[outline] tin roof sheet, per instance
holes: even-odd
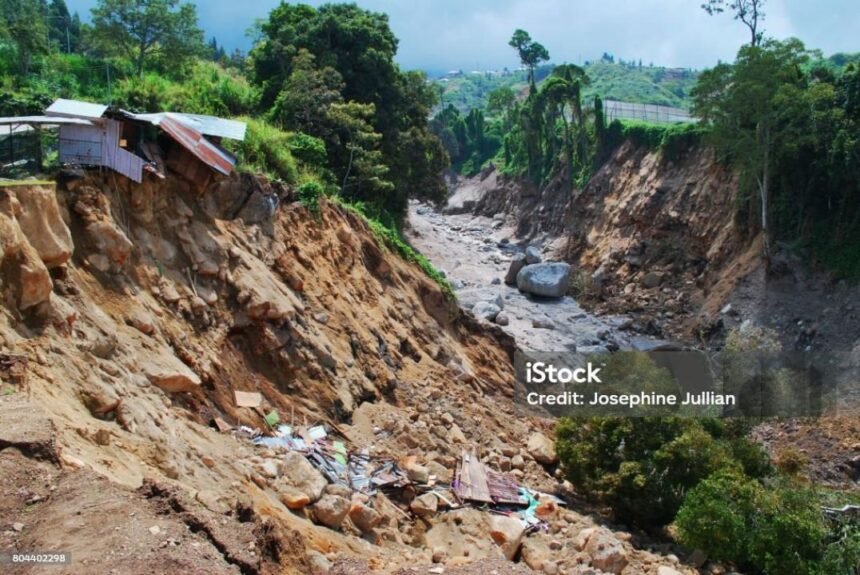
[[[88,125],[92,125],[91,121],[78,118],[66,118],[47,116],[19,116],[17,117],[4,117],[0,118],[0,125],[34,124],[47,125],[62,125],[67,124]]]
[[[108,107],[107,105],[97,104],[74,100],[58,99],[46,109],[46,115],[53,116],[92,119],[100,119],[104,114]]]
[[[246,123],[212,116],[169,112],[142,114],[137,114],[122,110],[122,114],[132,119],[147,122],[157,126],[162,122],[164,118],[171,117],[205,135],[243,141],[246,133]]]

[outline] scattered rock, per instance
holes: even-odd
[[[291,510],[299,510],[304,508],[311,503],[311,499],[307,494],[303,493],[296,489],[291,487],[285,487],[286,491],[282,491],[280,494],[280,499],[287,508]]]
[[[508,313],[504,311],[500,311],[495,318],[495,324],[502,326],[506,326],[510,324],[510,319]]]
[[[348,514],[353,523],[362,533],[368,533],[378,525],[382,521],[382,516],[375,510],[363,504],[358,503],[351,506]]]
[[[526,264],[526,258],[525,254],[516,254],[512,259],[508,270],[504,279],[505,284],[510,285],[516,285],[517,281],[517,276],[520,271]]]
[[[424,517],[433,515],[437,512],[438,504],[438,498],[432,493],[427,493],[413,499],[410,505],[410,508],[416,515]]]
[[[533,433],[529,438],[527,445],[527,449],[530,455],[539,463],[547,465],[555,464],[558,461],[553,442],[543,434],[539,433]]]
[[[582,548],[592,559],[592,566],[605,572],[619,575],[629,563],[627,555],[620,541],[605,527],[585,529],[580,535],[586,534],[586,541]]]
[[[550,330],[555,329],[555,324],[550,319],[546,318],[535,318],[532,322],[532,327],[539,329],[546,329]]]
[[[333,529],[338,529],[347,515],[350,509],[350,502],[345,498],[335,495],[325,495],[313,505],[314,518],[316,522]]]
[[[501,310],[498,306],[493,303],[487,302],[477,302],[472,309],[472,313],[478,318],[493,322]]]
[[[425,484],[429,481],[429,471],[427,467],[416,464],[411,464],[406,468],[407,476],[410,480],[416,483]]]
[[[293,451],[289,451],[284,456],[279,468],[279,482],[296,489],[307,496],[312,502],[320,499],[327,484],[326,480],[318,470],[300,453]]]
[[[655,272],[649,272],[643,276],[641,282],[642,286],[649,289],[659,286],[662,282],[663,277],[662,274]]]
[[[542,262],[542,259],[540,251],[537,247],[529,246],[525,252],[525,260],[527,265],[537,264]]]
[[[500,546],[505,556],[508,560],[513,560],[519,550],[524,534],[524,526],[521,520],[515,517],[492,515],[489,520],[490,526],[490,534],[495,543]]]

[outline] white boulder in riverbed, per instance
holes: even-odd
[[[567,292],[570,280],[570,265],[562,262],[528,264],[517,273],[517,287],[521,291],[544,297],[563,297]]]

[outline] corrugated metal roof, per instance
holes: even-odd
[[[53,116],[93,119],[100,119],[104,114],[108,107],[107,105],[97,104],[74,100],[58,99],[45,111],[46,115]]]
[[[89,120],[77,118],[66,118],[47,116],[21,116],[19,117],[6,117],[0,118],[0,125],[30,124],[53,125],[73,124],[82,125],[93,125]]]
[[[205,135],[244,141],[246,130],[246,124],[242,122],[204,115],[167,112],[144,114],[136,114],[123,110],[122,114],[130,118],[140,121],[144,121],[158,126],[164,118],[171,117],[175,119]]]
[[[235,164],[235,158],[226,153],[210,142],[197,130],[187,125],[171,115],[167,114],[156,124],[181,145],[203,162],[222,174],[229,175],[232,171]]]

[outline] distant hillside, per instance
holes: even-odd
[[[689,108],[689,94],[696,82],[697,72],[681,68],[669,68],[628,63],[622,64],[601,60],[587,64],[585,68],[592,83],[583,92],[587,100],[597,95],[604,99],[646,104],[655,104],[683,108]]]
[[[465,113],[474,108],[483,108],[486,103],[487,95],[493,90],[500,87],[511,87],[516,92],[525,95],[527,86],[527,72],[523,70],[510,71],[506,70],[501,72],[495,71],[464,71],[452,72],[442,77],[433,79],[432,82],[442,89],[442,106],[452,104],[460,111]],[[544,79],[552,71],[552,66],[546,65],[538,68],[535,75],[538,81]]]
[[[585,99],[592,99],[596,94],[603,98],[645,104],[656,104],[684,108],[689,108],[689,94],[696,81],[697,72],[691,70],[640,65],[631,63],[617,63],[603,59],[584,65],[592,84],[584,91]],[[493,89],[504,86],[510,87],[525,95],[526,86],[526,72],[518,70],[510,72],[465,72],[449,75],[432,80],[442,90],[442,101],[444,105],[452,104],[463,113],[471,109],[484,107],[487,96]],[[551,72],[552,66],[548,65],[537,69],[536,76],[539,82]]]

